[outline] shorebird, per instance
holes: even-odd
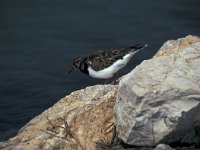
[[[97,52],[87,56],[83,57],[78,57],[73,60],[72,66],[68,73],[69,73],[73,72],[71,71],[77,69],[81,71],[81,72],[90,76],[94,78],[103,79],[107,79],[111,78],[115,74],[121,69],[127,65],[127,64],[134,55],[136,53],[140,50],[146,47],[148,45],[138,45],[140,44],[126,48],[120,49],[108,49],[97,51]]]

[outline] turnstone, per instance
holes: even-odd
[[[78,69],[82,72],[94,78],[105,79],[111,78],[112,76],[125,66],[126,66],[135,53],[142,49],[146,47],[147,45],[144,46],[140,45],[136,45],[131,47],[120,49],[110,49],[102,50],[88,56],[84,57],[78,57],[73,60],[73,63],[71,68],[68,73],[72,72],[72,70],[77,69]]]

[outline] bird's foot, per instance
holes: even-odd
[[[115,85],[119,83],[119,81],[124,77],[123,76],[119,77],[119,78],[114,80],[111,84]]]
[[[115,80],[110,84],[115,85],[119,83],[119,80],[117,79]]]

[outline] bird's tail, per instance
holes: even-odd
[[[143,49],[148,46],[148,44],[144,45],[139,44],[135,45],[128,48],[131,49],[139,50]]]
[[[143,49],[148,46],[148,44],[144,45],[138,44],[124,49],[123,50],[123,51],[128,52],[136,52]]]

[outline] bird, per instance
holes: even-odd
[[[119,49],[113,48],[108,49],[100,50],[87,56],[77,57],[74,59],[73,60],[73,64],[72,62],[71,69],[67,72],[70,73],[74,70],[79,70],[83,73],[88,75],[93,78],[103,79],[107,79],[111,78],[115,74],[121,69],[127,65],[127,64],[136,53],[140,50],[144,49],[147,45],[142,45],[138,44],[127,48],[123,48]]]

